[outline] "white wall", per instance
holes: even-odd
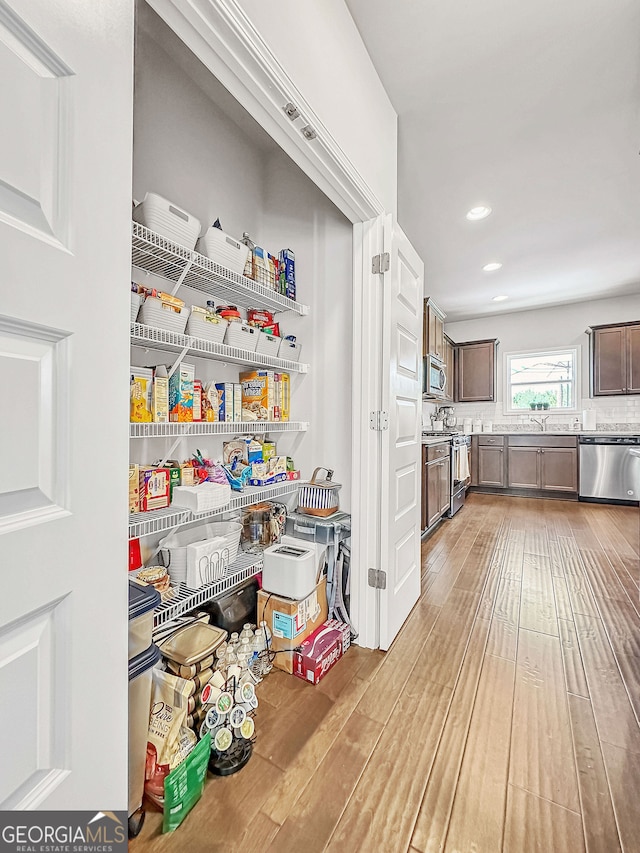
[[[505,353],[557,347],[581,346],[581,401],[577,409],[594,408],[598,411],[598,420],[607,423],[640,421],[640,397],[625,397],[589,398],[589,338],[585,330],[592,325],[640,320],[640,295],[585,302],[550,308],[496,315],[478,319],[445,324],[445,332],[456,342],[498,337],[497,404],[456,404],[457,417],[481,417],[503,423],[516,421],[524,416],[505,416],[503,410],[503,358]],[[552,416],[549,423],[564,423],[573,419],[569,416]]]
[[[341,506],[349,510],[351,477],[352,225],[249,116],[209,76],[160,19],[147,9],[137,36],[134,132],[134,196],[139,199],[149,190],[161,193],[210,225],[219,216],[225,230],[238,238],[246,229],[255,241],[275,254],[283,247],[295,250],[298,300],[310,306],[310,315],[303,317],[290,313],[277,315],[283,334],[296,334],[302,346],[302,360],[311,364],[308,375],[292,374],[292,419],[310,422],[308,433],[272,434],[280,453],[292,456],[306,478],[318,464],[334,468],[336,481],[342,483]],[[208,360],[195,360],[197,377],[207,381],[237,381],[239,367]],[[222,448],[222,436],[182,440],[172,457],[184,459],[197,447],[219,458]],[[167,443],[160,439],[132,441],[133,461],[152,462],[165,452]],[[132,358],[135,364],[157,363],[157,353],[136,349]],[[201,305],[207,299],[184,287],[178,295]]]
[[[360,173],[382,202],[386,211],[397,214],[397,116],[384,89],[344,0],[270,0],[241,0],[241,6],[295,84]]]

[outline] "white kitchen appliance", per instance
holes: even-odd
[[[295,546],[288,544],[277,544],[265,550],[263,556],[262,584],[264,589],[270,593],[292,599],[304,599],[314,590],[317,582],[318,572],[317,553],[315,547]]]

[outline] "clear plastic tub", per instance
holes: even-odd
[[[152,675],[153,668],[160,659],[160,650],[153,644],[130,661],[128,670],[129,680],[129,766],[128,813],[130,817],[141,808],[144,790],[146,750],[151,699]],[[137,832],[142,827],[142,819],[137,824]]]
[[[143,586],[131,580],[129,580],[129,645],[128,656],[130,661],[147,649],[152,644],[153,611],[161,603],[161,595],[151,586]]]

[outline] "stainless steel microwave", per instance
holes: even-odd
[[[424,360],[424,382],[423,393],[429,395],[442,398],[445,393],[447,380],[444,362],[434,355],[430,354]]]

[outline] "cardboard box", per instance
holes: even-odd
[[[170,503],[170,469],[165,467],[139,466],[139,491],[140,511],[144,512],[168,507]]]
[[[275,391],[275,375],[273,371],[259,370],[254,370],[247,372],[241,373],[239,378],[242,386],[242,409],[243,419],[248,420],[244,413],[248,411],[253,413],[259,421],[272,421],[274,417]]]
[[[350,630],[349,626],[336,620],[329,620],[314,631],[301,645],[300,649],[294,652],[293,663],[294,667],[293,674],[313,684],[317,684],[338,661],[350,646]]]
[[[149,368],[132,367],[130,369],[130,421],[134,423],[143,422],[152,422],[153,418],[152,396],[153,388],[153,370]]]
[[[139,466],[136,464],[129,464],[129,513],[136,513],[140,511],[139,494]]]
[[[216,383],[215,387],[218,394],[218,420],[221,422],[232,422],[234,409],[234,383]]]
[[[195,365],[182,362],[169,378],[169,418],[171,422],[193,422],[193,402],[195,371]]]
[[[179,465],[172,465],[169,470],[170,476],[169,480],[170,492],[170,503],[173,499],[173,493],[174,487],[182,485],[182,470]]]
[[[294,300],[296,299],[295,260],[295,255],[293,251],[289,249],[284,249],[279,252],[279,267],[281,283],[281,292],[288,297]]]
[[[193,404],[193,422],[199,422],[203,420],[203,386],[201,380],[195,379],[194,381]]]
[[[280,420],[287,422],[290,420],[291,401],[290,392],[290,375],[287,373],[282,373],[280,376],[281,388],[280,390],[281,406]]]
[[[326,621],[328,613],[325,576],[311,594],[301,601],[283,598],[259,589],[257,603],[257,621],[265,620],[272,633],[272,649],[280,653],[275,655],[274,666],[289,673],[293,673],[293,650],[312,634],[314,630]]]
[[[156,423],[167,423],[169,420],[169,390],[168,392],[169,382],[168,377],[166,374],[166,368],[163,368],[164,376],[157,368],[154,374],[152,401],[153,421]]]
[[[242,385],[239,383],[234,383],[233,390],[233,421],[237,422],[241,422],[242,418]]]

